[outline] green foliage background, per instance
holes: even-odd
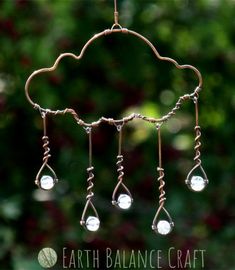
[[[161,250],[165,253],[171,246],[183,252],[201,249],[206,250],[205,270],[232,270],[235,266],[234,191],[235,159],[234,126],[235,91],[235,2],[231,0],[164,0],[160,1],[118,0],[121,25],[144,35],[155,45],[161,55],[172,57],[181,64],[188,63],[197,67],[203,75],[204,86],[200,96],[200,124],[202,128],[202,161],[211,185],[202,193],[191,193],[184,184],[185,177],[193,164],[194,108],[190,102],[184,105],[173,120],[166,125],[163,132],[163,157],[166,176],[167,207],[175,223],[174,231],[167,237],[156,236],[151,229],[151,222],[158,205],[156,129],[138,121],[125,127],[123,149],[125,160],[125,180],[134,197],[134,206],[127,212],[121,212],[111,206],[111,194],[117,180],[116,166],[117,144],[117,133],[113,127],[105,125],[94,131],[95,201],[102,222],[100,231],[94,235],[81,229],[79,222],[86,197],[86,169],[88,162],[88,149],[86,132],[76,125],[70,116],[50,117],[48,130],[52,157],[49,162],[58,175],[60,182],[53,192],[39,192],[34,184],[35,176],[42,163],[42,123],[39,113],[31,108],[25,97],[23,88],[27,78],[34,70],[52,65],[59,54],[66,51],[78,54],[85,43],[92,35],[111,27],[113,20],[113,2],[102,0],[70,1],[56,0],[13,1],[1,0],[0,5],[0,151],[1,158],[0,177],[1,182],[0,197],[0,269],[29,270],[41,269],[37,262],[37,253],[42,247],[51,246],[59,253],[59,263],[52,269],[62,269],[62,249],[99,249],[101,253],[108,247],[127,251],[136,250]],[[171,64],[161,62],[154,57],[148,47],[134,37],[115,34],[99,40],[87,50],[86,54],[79,63],[68,59],[62,61],[58,70],[46,76],[41,76],[32,83],[31,94],[35,101],[45,107],[62,109],[71,105],[87,121],[95,120],[102,115],[115,118],[134,110],[157,118],[171,109],[178,96],[192,91],[198,82],[190,72],[176,70]],[[162,269],[169,269],[169,263],[162,261]],[[199,259],[194,269],[202,269]]]

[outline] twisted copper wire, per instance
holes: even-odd
[[[87,190],[88,194],[86,197],[87,198],[85,199],[90,201],[94,195],[93,190],[92,192],[94,185],[93,183],[94,175],[93,173],[94,167],[90,166],[92,167],[87,168],[88,176],[87,183],[88,181],[88,186]]]
[[[201,136],[201,129],[199,125],[199,119],[198,106],[198,102],[199,94],[197,93],[195,93],[195,95],[193,99],[195,106],[195,134],[196,132],[195,141],[195,145],[194,149],[195,151],[195,155],[194,160],[196,164],[189,172],[186,178],[185,182],[191,190],[196,191],[192,188],[191,183],[191,178],[195,170],[198,169],[200,170],[204,180],[206,186],[206,183],[207,185],[209,181],[205,172],[201,164],[202,163],[200,158],[201,154],[200,150],[201,144],[200,140]]]
[[[164,203],[166,199],[165,194],[164,188],[165,184],[164,177],[164,169],[159,167],[157,169],[159,173],[159,175],[158,180],[160,184],[159,189],[160,193],[159,198],[159,202],[160,208],[164,207]]]
[[[51,157],[50,150],[49,145],[48,147],[49,143],[49,139],[47,135],[44,135],[42,138],[44,151],[43,158],[43,162],[46,163],[47,163],[49,158]]]
[[[117,157],[117,161],[116,165],[117,165],[118,178],[118,182],[113,192],[112,197],[112,204],[116,206],[117,206],[116,195],[117,192],[120,186],[122,186],[122,187],[125,191],[130,197],[133,202],[133,199],[131,193],[125,184],[123,183],[124,169],[123,164],[122,166],[123,160],[123,155],[120,155],[120,153]]]
[[[195,140],[195,145],[194,150],[195,148],[195,154],[194,161],[199,165],[201,165],[201,161],[200,157],[201,155],[200,150],[201,144],[200,140],[201,134],[201,130],[200,126],[195,126],[196,135]]]
[[[84,127],[97,127],[102,123],[108,123],[108,124],[117,126],[119,123],[125,124],[135,119],[141,119],[147,122],[152,123],[159,123],[161,124],[167,121],[173,116],[175,115],[177,110],[181,107],[182,103],[187,100],[192,99],[197,95],[200,88],[197,87],[194,92],[193,94],[187,94],[180,97],[176,103],[174,108],[164,116],[160,118],[147,117],[139,113],[133,113],[121,119],[117,119],[102,117],[97,120],[90,123],[87,123],[80,119],[78,115],[75,110],[70,108],[66,108],[65,110],[57,110],[45,109],[41,108],[38,104],[34,104],[34,108],[39,110],[41,112],[50,113],[48,114],[56,115],[63,114],[63,115],[68,113],[72,115],[72,116],[78,124]]]
[[[160,189],[159,202],[159,206],[154,217],[152,224],[152,229],[158,233],[157,224],[158,218],[160,214],[161,211],[163,211],[167,217],[171,228],[173,228],[174,224],[170,215],[168,211],[165,209],[164,204],[166,199],[165,194],[164,188],[165,184],[164,177],[164,170],[162,167],[158,167],[157,169],[159,173],[158,181],[160,182],[159,191]]]
[[[162,146],[161,139],[161,124],[157,124],[156,126],[158,133],[158,149],[159,165],[157,168],[157,170],[159,174],[158,180],[159,182],[159,189],[160,193],[159,198],[159,206],[154,217],[152,224],[152,228],[155,232],[159,233],[157,226],[158,216],[159,218],[160,212],[162,212],[163,211],[167,217],[168,220],[172,230],[174,224],[170,215],[164,206],[166,198],[165,195],[166,194],[164,190],[165,183],[164,178],[164,170],[162,167],[162,157],[161,144]]]
[[[116,196],[116,194],[118,190],[120,185],[122,185],[122,187],[126,190],[129,195],[130,193],[126,186],[124,185],[123,180],[124,172],[124,168],[122,164],[123,162],[123,155],[119,154],[117,157],[117,163],[116,161],[118,176],[118,182],[115,187],[112,195],[112,203],[113,205],[117,205]],[[120,143],[119,146],[120,148]]]
[[[94,168],[95,167],[91,166],[87,168],[88,176],[87,183],[88,181],[88,186],[87,191],[88,193],[86,197],[86,203],[83,210],[82,216],[80,222],[80,224],[86,228],[86,223],[85,218],[88,208],[90,207],[93,211],[96,217],[99,219],[99,216],[97,211],[95,207],[92,202],[92,199],[94,195],[93,191],[92,191],[94,186],[93,182],[94,176],[93,172]]]
[[[123,180],[124,172],[124,168],[122,164],[123,164],[123,155],[118,155],[117,158],[117,163],[116,161],[118,176],[118,181],[120,184]]]
[[[52,168],[48,163],[48,159],[51,157],[49,145],[49,138],[47,135],[47,128],[46,121],[47,111],[44,111],[38,106],[40,112],[43,120],[43,126],[44,134],[42,138],[44,151],[43,156],[43,163],[36,176],[35,183],[37,185],[40,187],[40,177],[45,167],[50,171],[52,176],[53,176],[54,183],[56,183],[59,181],[55,172]]]
[[[152,43],[146,38],[137,32],[124,28],[119,24],[118,17],[117,0],[114,0],[114,23],[111,29],[107,29],[95,35],[86,42],[79,55],[77,55],[70,53],[64,53],[59,56],[51,67],[37,70],[32,73],[27,80],[25,86],[25,91],[26,97],[29,102],[34,108],[39,110],[42,115],[48,113],[54,115],[65,114],[70,113],[78,124],[84,127],[97,127],[103,122],[113,125],[124,124],[135,119],[140,119],[152,123],[161,125],[175,115],[177,110],[179,109],[184,101],[190,99],[194,99],[195,105],[199,96],[198,92],[199,92],[203,84],[201,73],[194,66],[188,65],[181,65],[175,60],[171,58],[162,56],[159,53]],[[138,113],[133,113],[121,119],[116,119],[101,117],[96,121],[89,123],[84,122],[78,115],[74,109],[68,108],[61,110],[57,110],[45,109],[36,103],[34,103],[29,94],[29,86],[32,80],[36,75],[47,72],[51,72],[56,69],[62,58],[67,57],[71,57],[77,60],[81,59],[89,45],[102,36],[108,35],[114,33],[121,33],[133,35],[145,42],[152,50],[155,56],[160,60],[170,62],[175,65],[176,68],[181,69],[189,69],[193,71],[197,77],[198,81],[198,85],[193,93],[181,96],[176,103],[174,108],[165,115],[158,119],[150,117],[147,117]],[[158,180],[160,184],[159,188],[160,192],[159,201],[159,208],[155,216],[153,229],[155,226],[155,222],[161,209],[163,209],[171,221],[171,217],[164,207],[164,202],[166,201],[164,188],[165,184],[164,177],[164,171],[160,161],[158,166],[159,175]],[[81,224],[84,224],[84,218],[88,205],[90,204],[98,218],[98,215],[90,199],[95,195],[92,191],[94,185],[93,180],[94,176],[93,172],[93,168],[90,161],[90,166],[87,170],[89,176],[87,180],[89,185],[87,189],[88,193],[86,198],[87,202],[83,212]],[[200,148],[201,144],[200,141],[201,134],[200,127],[197,123],[198,121],[197,108],[196,106],[196,124],[195,131],[196,129],[195,148],[196,153],[194,159],[199,167],[201,163],[200,156]],[[47,162],[51,155],[50,154],[49,141],[48,137],[44,133],[43,140],[44,155],[43,158],[44,163],[38,174],[38,176],[45,165],[50,168]],[[113,194],[116,192],[121,183],[125,189],[126,187],[122,182],[124,174],[122,164],[123,160],[123,156],[119,154],[117,163],[118,169],[118,183]]]
[[[92,165],[92,128],[90,127],[86,127],[85,130],[89,137],[89,167],[87,168],[88,178],[87,180],[88,184],[87,190],[86,203],[83,210],[82,216],[80,222],[80,224],[86,228],[86,223],[85,218],[88,208],[92,209],[98,220],[99,218],[98,213],[94,205],[93,204],[92,199],[94,195],[93,191],[92,191],[94,186],[93,182],[94,178],[94,172],[93,174],[94,168]],[[71,110],[70,113],[73,113],[73,110]]]

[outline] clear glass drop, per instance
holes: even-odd
[[[172,224],[169,222],[165,220],[160,220],[157,224],[157,232],[162,235],[166,235],[170,233],[172,229]]]
[[[196,165],[189,173],[185,182],[192,191],[199,192],[203,190],[205,188],[209,181],[208,182],[207,176],[202,166],[200,165]]]
[[[129,209],[132,203],[132,199],[129,195],[125,194],[120,194],[117,200],[117,206],[118,204],[119,208],[124,209]]]
[[[97,217],[93,216],[89,216],[86,221],[86,226],[87,230],[94,232],[98,230],[100,225],[100,221]]]
[[[206,184],[206,180],[204,179],[200,176],[192,176],[192,177],[189,183],[190,187],[192,190],[197,192],[201,191],[205,188]]]
[[[40,187],[45,190],[49,190],[53,188],[55,184],[55,182],[53,178],[49,175],[43,175],[40,180]]]

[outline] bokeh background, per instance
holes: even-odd
[[[126,126],[124,132],[123,146],[125,173],[125,181],[134,196],[134,204],[129,211],[120,212],[111,205],[112,191],[117,181],[116,165],[117,145],[117,133],[114,127],[103,125],[94,131],[93,142],[95,174],[95,203],[102,222],[100,232],[93,234],[85,231],[79,224],[86,194],[86,168],[88,164],[88,144],[86,132],[69,116],[48,117],[48,132],[52,157],[49,162],[58,175],[60,182],[52,192],[39,191],[34,184],[35,176],[42,163],[42,121],[39,113],[32,108],[25,98],[24,85],[27,78],[34,70],[52,65],[59,54],[66,51],[78,54],[85,43],[92,35],[111,27],[113,22],[113,1],[99,0],[57,0],[53,1],[41,0],[28,1],[22,0],[0,0],[0,153],[1,157],[0,174],[0,270],[32,270],[42,269],[36,259],[40,249],[48,246],[54,248],[59,254],[58,264],[52,269],[62,269],[62,247],[77,250],[92,249],[102,252],[107,248],[125,250],[127,257],[131,250],[162,250],[163,255],[171,246],[183,252],[183,259],[188,250],[205,250],[205,270],[231,270],[235,268],[235,210],[234,206],[235,148],[234,138],[235,132],[234,116],[235,108],[235,0],[162,0],[156,1],[118,0],[121,25],[144,35],[156,46],[161,55],[172,57],[182,64],[188,63],[197,67],[203,75],[204,86],[200,96],[199,111],[202,130],[202,162],[211,183],[203,193],[193,193],[183,184],[187,174],[193,165],[194,148],[194,108],[192,102],[186,102],[174,118],[165,125],[162,136],[167,198],[166,206],[176,224],[173,232],[164,238],[151,231],[151,223],[158,205],[157,160],[157,134],[153,126],[136,121]],[[134,111],[158,118],[170,110],[179,96],[192,91],[197,84],[195,76],[191,72],[175,70],[174,65],[156,60],[149,48],[135,37],[114,34],[96,41],[88,50],[80,62],[65,58],[56,72],[34,79],[30,92],[35,101],[45,107],[62,109],[69,106],[75,108],[81,117],[89,122],[103,115],[116,118]],[[163,256],[162,269],[169,269],[167,258]],[[197,260],[194,269],[202,269],[201,262]]]

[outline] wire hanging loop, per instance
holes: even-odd
[[[131,193],[127,187],[123,182],[124,172],[123,160],[122,149],[122,131],[124,124],[124,122],[121,123],[123,124],[117,124],[116,126],[118,133],[119,131],[118,148],[118,152],[116,166],[117,164],[118,182],[114,189],[112,196],[112,204],[122,209],[128,209],[131,205],[133,201],[133,197],[132,197]],[[119,195],[117,199],[117,195],[120,187],[121,188],[124,190],[124,193],[119,193]]]
[[[36,176],[35,183],[37,185],[41,188],[45,190],[48,190],[52,188],[58,181],[58,179],[55,172],[48,163],[49,158],[51,157],[49,145],[49,138],[47,135],[46,121],[46,117],[47,113],[43,111],[41,111],[40,110],[43,121],[43,137],[42,137],[44,153],[43,154],[43,163]],[[44,169],[47,170],[46,174],[43,174]],[[49,175],[48,173],[49,171]]]
[[[198,108],[198,100],[199,96],[197,92],[193,99],[193,101],[195,105],[195,129],[194,127],[195,133],[195,148],[194,146],[195,154],[194,158],[195,164],[195,166],[191,169],[186,178],[185,182],[189,188],[193,191],[194,191],[198,192],[203,190],[209,182],[209,181],[205,172],[201,164],[201,154],[200,150],[201,146],[201,140],[200,142],[201,136],[201,129],[199,125]]]
[[[162,166],[162,161],[161,142],[161,127],[162,123],[156,125],[156,128],[158,132],[158,147],[159,165],[157,169],[159,176],[158,178],[160,195],[159,196],[159,206],[153,220],[152,225],[152,229],[156,232],[163,235],[170,233],[174,225],[174,224],[171,217],[169,213],[165,208],[164,206],[166,198],[164,188],[165,184],[164,177],[164,170]],[[158,219],[161,212],[162,211],[166,214],[167,220],[158,220]]]
[[[117,0],[114,0],[114,23],[111,28],[111,30],[118,29],[122,30],[123,29],[121,25],[119,23],[119,14],[117,6]]]
[[[92,128],[90,127],[85,127],[85,131],[86,131],[89,137],[89,166],[87,169],[88,176],[87,181],[88,185],[87,190],[86,202],[82,215],[80,222],[81,225],[90,231],[94,231],[98,230],[100,223],[98,213],[92,201],[92,199],[94,196],[93,188],[94,186],[93,182],[94,178],[94,168],[92,165]],[[88,210],[89,207],[93,210],[94,216],[89,216],[86,220],[86,214]]]

